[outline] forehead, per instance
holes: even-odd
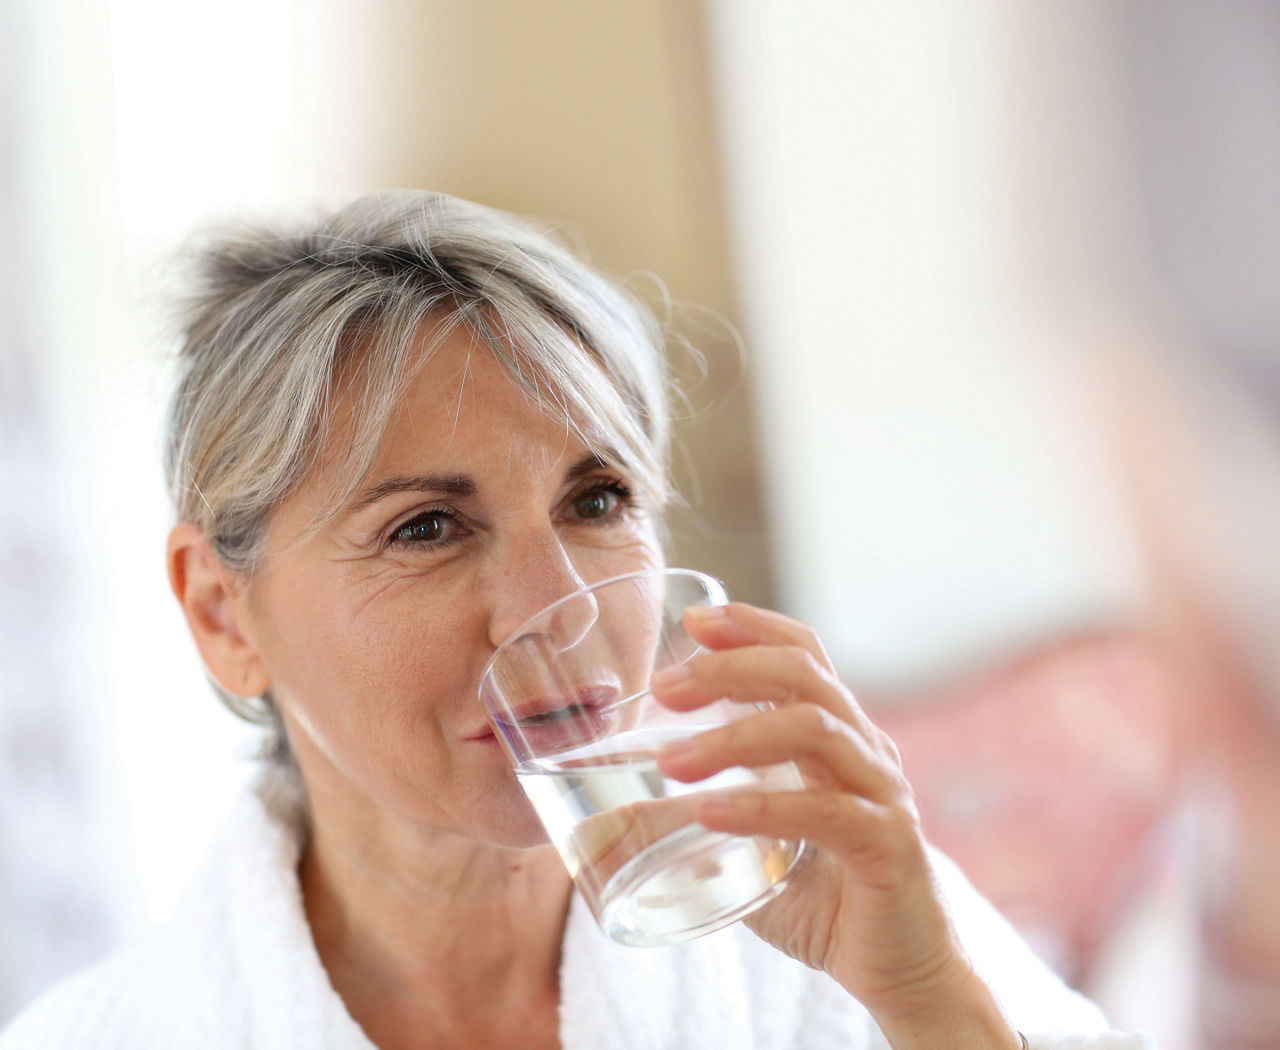
[[[482,465],[530,466],[530,448],[539,443],[543,456],[590,452],[596,460],[625,472],[633,485],[657,506],[665,501],[665,485],[628,401],[596,357],[558,328],[567,345],[558,361],[521,355],[515,342],[495,341],[465,324],[434,317],[403,339],[385,331],[355,345],[340,367],[313,438],[313,458],[270,515],[268,528],[275,531],[287,517],[298,530],[298,540],[314,534],[361,501],[361,495],[396,473],[474,472]],[[562,373],[566,394],[553,382],[539,377]]]
[[[550,390],[536,386],[531,389],[519,382],[472,330],[459,327],[442,339],[433,341],[388,420],[369,473],[377,474],[407,467],[425,456],[479,469],[503,466],[531,469],[538,460],[555,459],[586,444],[585,427],[560,405],[560,399]]]
[[[338,382],[316,466],[303,486],[328,491],[328,506],[334,513],[366,487],[374,475],[407,468],[426,457],[473,467],[499,464],[532,467],[534,454],[555,459],[565,452],[588,449],[603,461],[621,464],[634,458],[625,453],[631,444],[615,430],[612,415],[573,408],[585,391],[576,390],[577,402],[554,388],[542,377],[546,371],[505,343],[498,348],[468,325],[437,321],[416,331],[400,370],[402,378],[394,398],[369,398],[367,380],[359,373],[359,357]],[[582,351],[572,365],[572,381],[614,389],[601,365]]]

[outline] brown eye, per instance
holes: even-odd
[[[618,482],[610,482],[592,487],[581,492],[574,497],[571,504],[573,514],[578,520],[605,523],[617,519],[632,502],[630,490]]]
[[[439,513],[431,513],[416,518],[400,526],[392,535],[392,542],[406,544],[428,544],[437,543],[448,538],[451,522],[449,516]]]
[[[579,518],[588,519],[597,519],[607,517],[616,507],[620,501],[618,495],[608,490],[592,490],[578,496],[574,502],[575,510]]]

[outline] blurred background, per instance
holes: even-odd
[[[168,256],[193,228],[229,215],[296,216],[377,188],[418,185],[543,218],[670,316],[686,401],[676,468],[687,503],[673,515],[673,560],[718,573],[738,597],[779,607],[818,626],[849,684],[899,741],[930,831],[1068,980],[1102,1001],[1115,1025],[1149,1030],[1166,1050],[1280,1048],[1280,643],[1280,191],[1280,4],[1269,0],[908,0],[540,0],[227,0],[213,8],[149,0],[0,0],[0,886],[0,1023],[56,978],[108,952],[170,909],[247,766],[250,737],[213,699],[166,586],[162,554],[169,518],[158,465],[168,352]]]

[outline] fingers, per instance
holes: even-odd
[[[867,716],[838,678],[823,647],[810,627],[780,614],[739,603],[687,611],[685,621],[688,632],[706,648],[690,660],[654,675],[652,693],[667,708],[687,712],[726,698],[740,705],[770,705],[766,708],[662,749],[658,762],[665,774],[685,782],[696,782],[733,767],[764,769],[794,761],[808,789],[800,792],[744,792],[742,800],[732,795],[727,805],[747,807],[748,818],[760,806],[769,824],[750,828],[750,834],[777,831],[785,837],[807,836],[809,822],[823,823],[825,810],[843,798],[856,808],[869,804],[914,820],[915,804],[894,744]],[[828,831],[813,841],[841,842],[840,833]],[[786,822],[794,816],[803,823],[787,830]],[[847,813],[841,827],[853,821],[853,812]]]
[[[771,610],[763,609],[743,603],[735,602],[717,606],[695,606],[685,611],[684,624],[690,635],[710,649],[723,649],[759,645],[788,646],[806,650],[819,665],[834,673],[834,668],[816,632],[808,625]]]
[[[910,804],[883,803],[837,791],[806,791],[802,792],[751,792],[711,793],[691,799],[694,817],[708,829],[739,835],[755,835],[804,840],[830,856],[856,864],[864,884],[882,880],[889,885],[908,867],[921,867],[924,848],[916,813]]]
[[[701,653],[684,663],[667,668],[655,674],[652,681],[653,692],[664,705],[676,710],[689,710],[716,699],[727,698],[743,703],[769,702],[781,705],[808,699],[838,713],[848,704],[846,692],[838,680],[805,649],[793,646],[753,645],[749,647]]]
[[[801,633],[783,627],[780,633],[792,642],[742,642],[740,646],[703,652],[684,663],[657,672],[651,681],[652,693],[664,706],[681,711],[691,710],[723,698],[745,704],[769,703],[781,707],[804,703],[815,704],[870,736],[878,731],[834,673],[819,645],[817,654],[803,639]],[[745,632],[740,620],[724,620],[713,628],[720,640],[731,634],[741,638]]]
[[[700,781],[732,767],[763,769],[795,761],[807,784],[817,789],[833,788],[888,803],[909,792],[897,759],[897,752],[886,735],[877,730],[865,735],[830,712],[815,705],[808,704],[760,712],[666,746],[659,754],[659,766],[665,774],[685,782]]]

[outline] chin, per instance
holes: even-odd
[[[460,823],[460,830],[473,838],[505,849],[531,849],[551,844],[549,836],[522,790],[515,783],[507,783],[500,789],[480,799]]]

